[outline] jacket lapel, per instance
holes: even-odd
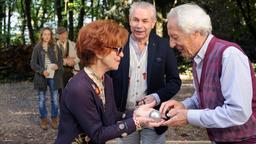
[[[154,60],[156,52],[156,44],[154,38],[152,34],[150,34],[150,36],[148,46],[148,53],[147,68],[147,85],[151,84],[150,83],[151,73],[152,75],[151,71],[152,73],[151,69],[152,71],[152,65],[154,64]]]
[[[130,52],[129,43],[129,39],[127,43],[127,45],[126,43],[123,53],[124,51],[124,58],[123,56],[121,63],[122,61],[122,75],[124,89],[125,88],[129,87],[127,86],[129,83],[129,79],[128,81],[129,77],[129,73],[130,59]]]

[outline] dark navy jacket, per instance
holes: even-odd
[[[57,144],[69,144],[73,141],[75,137],[82,133],[86,133],[91,139],[93,143],[102,144],[111,139],[119,137],[123,134],[129,134],[135,131],[136,127],[132,118],[122,119],[122,113],[117,111],[115,104],[113,93],[113,87],[111,78],[106,74],[104,80],[105,91],[106,103],[104,108],[101,100],[95,91],[92,85],[95,84],[87,75],[84,70],[82,70],[74,76],[68,83],[64,90],[60,106],[60,121],[58,135],[56,141]],[[120,127],[120,123],[123,123],[125,127]]]

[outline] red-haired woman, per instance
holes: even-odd
[[[108,20],[99,20],[92,22],[81,28],[78,38],[77,45],[77,50],[80,61],[85,67],[71,79],[65,88],[61,101],[60,118],[60,122],[58,134],[56,142],[58,144],[70,144],[71,142],[75,142],[79,143],[80,140],[89,141],[92,143],[101,144],[107,141],[118,137],[125,136],[141,128],[141,126],[150,123],[150,125],[155,124],[151,119],[147,118],[148,114],[154,109],[150,108],[155,104],[150,104],[139,107],[136,111],[129,114],[124,114],[117,111],[114,99],[112,81],[110,77],[105,73],[108,71],[117,69],[123,55],[122,49],[126,42],[128,37],[128,33],[127,30],[114,21]]]

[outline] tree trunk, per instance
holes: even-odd
[[[0,39],[0,50],[2,47],[3,49],[5,44],[4,35],[4,29],[5,31],[3,22],[5,18],[5,1],[1,1],[0,4],[0,36],[1,34]]]
[[[91,0],[90,3],[91,1],[91,21],[94,21],[94,7],[92,6],[94,6],[93,2],[95,1]]]
[[[24,5],[24,12],[26,19],[29,33],[29,37],[32,44],[36,43],[35,42],[34,34],[32,25],[31,20],[30,8],[31,0],[24,0],[25,4]]]
[[[70,10],[69,11],[69,18],[68,16],[69,20],[69,39],[72,40],[74,39],[74,32],[73,19],[73,9],[72,9]],[[73,3],[73,0],[69,0],[70,3]]]
[[[57,18],[58,20],[57,21],[57,25],[60,26],[62,25],[62,13],[61,15],[62,9],[61,4],[61,0],[55,0],[55,6]]]
[[[22,44],[26,44],[25,35],[26,22],[25,18],[26,20],[24,13],[24,5],[23,1],[20,1],[21,5],[21,12],[20,12],[22,19],[21,28],[21,32]]]
[[[48,5],[47,0],[43,0],[42,3],[42,17],[37,18],[41,21],[40,24],[39,29],[40,27],[40,29],[44,27],[45,22],[49,20],[48,19],[49,16],[46,17],[47,12],[49,14],[47,10],[47,7],[49,7],[49,3]]]
[[[99,19],[100,18],[99,11],[102,10],[102,9],[100,1],[98,1],[95,12],[96,18],[97,19]],[[103,12],[104,11],[102,11],[102,12]]]
[[[6,36],[5,38],[6,34],[6,18],[4,16],[3,29],[3,36],[4,36],[3,40],[4,42],[4,46],[6,46]],[[4,6],[4,12],[6,12],[6,6]],[[5,16],[6,16],[6,15],[5,14]]]
[[[85,9],[84,8],[85,4],[85,0],[81,0],[81,6],[78,20],[78,25],[77,30],[78,32],[83,25],[84,18],[85,14]]]
[[[251,14],[252,13],[251,10],[250,3],[251,2],[247,1],[236,0],[238,6],[241,11],[242,14],[246,22],[248,28],[252,35],[253,35],[254,39],[256,39],[256,27],[254,27],[254,26]],[[247,8],[244,8],[242,3],[245,2],[246,2],[245,7]]]
[[[6,42],[8,47],[10,45],[10,41],[11,33],[10,35],[11,21],[11,17],[12,13],[11,15],[12,9],[11,2],[9,2],[8,5],[8,21],[7,19],[8,23],[7,28],[7,32],[6,39],[7,37]]]
[[[174,2],[175,1],[170,1],[166,2],[163,0],[156,0],[155,2],[156,8],[158,12],[157,16],[158,20],[158,22],[162,27],[162,36],[164,37],[168,37],[167,29],[167,25],[166,21],[165,21],[167,17],[167,13],[169,12],[171,4],[172,6]]]
[[[3,33],[3,28],[2,30],[3,26],[3,20],[5,17],[5,8],[4,10],[5,2],[4,1],[0,1],[0,35],[4,34]]]

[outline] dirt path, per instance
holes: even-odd
[[[50,128],[47,130],[41,130],[39,126],[39,122],[37,104],[37,98],[36,93],[31,82],[20,82],[16,83],[0,84],[0,144],[53,144],[56,137],[57,131]],[[206,135],[205,130],[190,125],[185,127],[179,128],[169,128],[167,135],[167,140],[181,140],[183,141],[206,140],[208,139]],[[184,81],[182,86],[182,90],[178,93],[175,99],[181,100],[188,96],[191,96],[193,89],[190,81]],[[47,105],[48,103],[48,111],[50,107],[49,104],[50,102],[48,98]]]

